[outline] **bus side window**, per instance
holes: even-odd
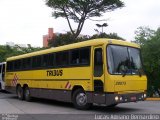
[[[14,62],[14,70],[20,70],[22,67],[22,63],[21,65],[22,61],[21,60],[17,60],[15,61]]]
[[[27,69],[31,68],[31,58],[24,58],[22,61],[22,69]]]
[[[83,48],[85,49],[80,49],[80,64],[89,64],[90,58],[90,49],[88,48]]]
[[[41,67],[42,63],[41,65],[42,59],[42,57],[40,56],[36,56],[32,58],[32,66],[33,68],[37,68]]]
[[[7,61],[7,71],[12,71],[13,69],[13,65],[14,67],[13,61],[9,61],[8,63]]]
[[[45,58],[47,63],[48,68],[50,66],[51,67],[52,66],[53,67],[55,63],[54,62],[54,54],[48,54],[48,57]],[[48,59],[48,60],[47,61],[47,59]]]
[[[79,64],[79,50],[77,49],[73,50],[71,50],[70,55],[71,55],[71,59],[70,63],[73,65],[75,65]]]
[[[42,58],[42,67],[47,67],[48,65],[48,60],[49,62],[48,58],[49,60],[48,56],[50,55],[47,54],[45,55],[43,55]]]
[[[70,64],[73,65],[77,65],[75,66],[82,65],[89,65],[90,61],[90,48],[89,47],[85,47],[85,48],[74,49],[70,51]]]
[[[69,64],[69,51],[65,51],[61,52],[57,52],[56,55],[56,67],[61,67],[70,65]]]

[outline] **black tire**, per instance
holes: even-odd
[[[79,89],[75,90],[72,97],[72,101],[75,107],[76,108],[81,110],[85,110],[90,108],[92,104],[90,103],[88,103],[86,94],[83,89]]]
[[[25,87],[24,90],[24,99],[29,102],[31,101],[31,96],[29,87]]]
[[[18,99],[23,100],[24,99],[23,88],[19,85],[17,88],[17,93]]]

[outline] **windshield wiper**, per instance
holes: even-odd
[[[142,72],[140,68],[139,67],[138,71],[140,78],[142,76]]]
[[[142,73],[141,69],[137,69],[138,71],[139,76],[141,77],[143,73]],[[124,71],[122,77],[125,77],[128,71],[128,69]],[[132,71],[131,74],[133,74]]]
[[[125,77],[126,76],[126,74],[128,75],[129,74],[129,75],[132,75],[133,72],[132,69],[127,69],[123,73],[122,77]],[[128,74],[127,73],[128,73]]]
[[[127,73],[128,70],[126,69],[123,73],[122,77],[125,77]]]

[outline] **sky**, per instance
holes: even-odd
[[[42,47],[43,39],[43,35],[48,34],[48,28],[53,28],[55,33],[64,33],[70,30],[69,29],[66,19],[60,18],[56,19],[52,17],[52,13],[53,9],[50,8],[45,5],[45,0],[0,0],[0,45],[4,45],[8,42],[13,42],[16,44],[30,44],[35,47]],[[101,19],[105,19],[108,20],[100,23],[96,21],[92,21],[88,20],[86,21],[82,30],[81,34],[86,35],[92,35],[97,33],[93,29],[98,29],[95,24],[99,23],[99,24],[107,22],[109,26],[103,29],[105,33],[111,33],[115,32],[120,36],[128,41],[134,40],[135,35],[135,31],[138,27],[143,26],[147,26],[155,30],[160,26],[160,0],[120,0],[124,2],[125,7],[116,10],[111,12],[106,12],[103,17],[97,18],[92,18],[96,20]],[[76,24],[72,21],[72,25],[76,28]]]

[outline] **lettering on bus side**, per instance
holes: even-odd
[[[116,82],[115,86],[116,85],[126,85],[126,82]]]
[[[46,73],[47,71],[47,76],[62,76],[63,74],[63,70],[47,70]]]

